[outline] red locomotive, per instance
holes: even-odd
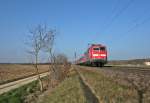
[[[93,44],[89,46],[89,47],[82,57],[78,60],[77,59],[77,63],[75,64],[86,65],[99,66],[103,67],[102,66],[107,63],[107,51],[105,46],[100,44]]]

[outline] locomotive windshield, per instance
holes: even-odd
[[[93,48],[93,50],[97,50],[96,51],[101,49],[99,48]]]
[[[105,47],[101,47],[100,49],[101,51],[105,51]]]
[[[97,48],[93,48],[93,50],[97,51],[102,50],[100,51],[105,51],[105,47],[101,47]]]

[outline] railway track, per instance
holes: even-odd
[[[4,84],[0,85],[0,94],[2,94],[11,90],[14,89],[18,88],[24,85],[32,82],[36,80],[37,80],[37,75],[33,75],[35,76],[32,76],[22,79],[11,82]],[[41,72],[40,77],[44,77],[48,75],[48,72],[44,72],[46,73],[42,73]]]
[[[150,67],[138,67],[134,66],[136,67],[132,66],[111,66],[97,67],[82,66],[78,66],[78,68],[86,69],[89,70],[104,71],[108,71],[121,72],[125,73],[129,74],[127,73],[138,74],[136,73],[148,76],[150,76]]]
[[[112,68],[106,68],[110,70],[113,70],[113,71],[119,71],[128,74],[128,73],[132,73],[132,74],[140,74],[140,75],[150,76],[150,68],[147,68],[147,67],[144,68],[144,67],[126,67],[125,65],[124,67],[117,67],[117,68],[116,67],[112,67]],[[115,68],[115,69],[114,69]]]

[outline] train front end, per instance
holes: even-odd
[[[92,65],[100,66],[104,66],[105,63],[106,65],[107,61],[107,52],[106,47],[100,44],[95,44],[97,45],[91,45],[89,52],[90,62]]]

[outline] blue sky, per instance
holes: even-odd
[[[34,27],[39,24],[45,24],[51,28],[56,28],[58,32],[57,38],[55,44],[55,51],[66,54],[72,61],[75,50],[79,56],[87,49],[88,43],[100,43],[106,45],[108,49],[109,59],[126,59],[143,58],[150,57],[150,28],[149,30],[150,24],[150,0],[0,0],[0,62],[28,62],[28,57],[26,52],[26,48],[25,41],[27,40],[28,30]]]

